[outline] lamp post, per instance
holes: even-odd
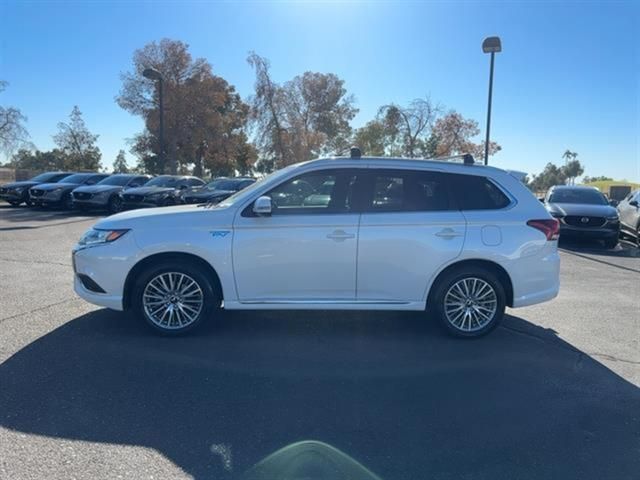
[[[487,118],[486,135],[484,157],[484,164],[488,165],[488,158],[490,135],[491,109],[492,105],[492,86],[493,82],[494,60],[495,53],[501,52],[501,41],[499,37],[495,36],[485,38],[482,44],[482,49],[484,53],[491,53],[490,64],[490,71],[489,86],[488,103]]]
[[[161,165],[165,168],[165,155],[164,132],[164,114],[163,91],[163,76],[158,70],[151,68],[146,68],[142,73],[145,78],[158,82],[159,110],[159,131],[160,157]],[[177,165],[172,160],[170,167],[171,172],[170,173],[175,175],[177,172]]]

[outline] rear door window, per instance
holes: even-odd
[[[409,170],[373,170],[370,184],[371,192],[370,197],[365,210],[372,212],[403,212],[436,211],[448,210],[450,206],[448,190],[445,176],[440,173],[436,172]]]
[[[489,179],[482,176],[468,175],[448,174],[449,180],[449,184],[455,197],[460,210],[495,210],[507,207],[511,202],[509,198]]]

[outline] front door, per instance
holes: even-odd
[[[268,216],[256,216],[248,206],[234,221],[233,262],[238,294],[241,302],[275,302],[289,303],[354,301],[356,284],[356,260],[359,213],[352,211],[352,191],[355,181],[355,171],[346,169],[332,169],[306,173],[288,180],[266,193],[272,200],[272,214]]]

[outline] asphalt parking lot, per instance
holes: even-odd
[[[627,243],[610,252],[591,244],[562,245],[562,291],[555,301],[510,312],[504,324],[489,336],[472,342],[450,339],[422,314],[354,312],[224,312],[219,321],[205,326],[198,335],[175,339],[152,336],[143,325],[124,315],[89,305],[73,294],[70,249],[79,235],[100,217],[0,206],[0,479],[102,478],[235,478],[260,459],[293,442],[309,439],[327,442],[356,459],[384,479],[637,479],[640,466],[640,253]]]

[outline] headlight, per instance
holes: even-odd
[[[14,187],[12,190],[16,193],[20,194],[21,193],[25,190],[26,187]]]
[[[605,217],[607,221],[612,222],[618,222],[619,220],[619,216],[617,215],[611,215],[613,216],[609,216]]]
[[[78,243],[79,246],[84,248],[101,244],[109,243],[114,241],[121,237],[128,232],[128,229],[114,230],[101,230],[92,228],[83,234]]]

